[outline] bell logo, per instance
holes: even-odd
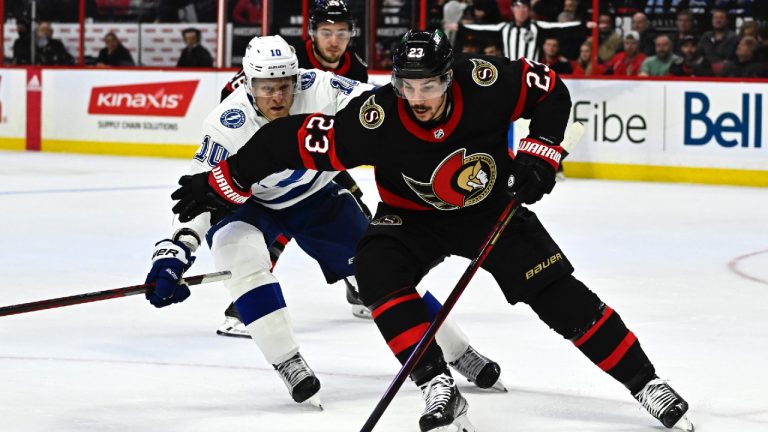
[[[200,80],[184,81],[96,87],[92,88],[88,110],[88,114],[181,117],[185,117]]]
[[[698,146],[706,145],[713,140],[723,147],[762,148],[762,94],[754,94],[754,103],[752,108],[750,104],[750,94],[743,93],[741,99],[741,112],[722,111],[711,113],[710,99],[706,94],[698,92],[685,92],[684,112],[684,144]]]

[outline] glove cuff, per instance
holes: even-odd
[[[155,244],[155,249],[152,256],[152,262],[168,258],[174,258],[186,265],[191,265],[193,261],[191,250],[186,245],[181,242],[168,239],[164,239]]]
[[[245,191],[240,188],[233,179],[230,168],[226,160],[223,160],[215,167],[211,171],[208,178],[209,185],[213,188],[216,193],[230,203],[237,205],[243,204],[252,194],[250,190]]]
[[[558,167],[562,158],[563,147],[553,145],[549,145],[538,140],[529,137],[521,139],[518,148],[518,153],[522,153],[539,158],[547,163],[556,170]]]

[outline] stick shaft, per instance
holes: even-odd
[[[485,242],[476,256],[471,262],[435,317],[431,324],[374,409],[359,432],[371,432],[387,408],[407,377],[413,370],[425,352],[427,347],[432,340],[476,272],[480,267],[511,219],[522,205],[513,198],[507,205],[490,232]],[[570,153],[581,138],[584,132],[583,123],[577,122],[569,125],[565,132],[562,144],[564,158]],[[527,121],[522,125],[526,131],[523,135],[527,135]]]
[[[508,223],[520,207],[519,203],[513,199],[507,205],[495,224],[477,255],[471,262],[445,301],[427,330],[378,403],[359,432],[371,432],[389,405],[409,374],[411,373],[433,339],[441,326],[465,289],[492,249],[500,235],[506,227]]]
[[[0,317],[73,305],[99,301],[115,298],[142,294],[154,288],[155,284],[143,284],[138,285],[93,292],[20,304],[0,307]],[[179,283],[190,285],[196,285],[228,279],[231,275],[229,271],[220,272],[205,274],[183,278]]]

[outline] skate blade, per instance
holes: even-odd
[[[371,313],[369,309],[363,305],[352,305],[352,313],[355,317],[363,319],[372,319]]]
[[[458,417],[449,425],[443,426],[436,428],[430,430],[429,432],[476,432],[475,428],[469,420],[466,414]]]
[[[694,432],[695,427],[689,416],[687,414],[682,416],[678,422],[674,425],[672,429],[687,432]]]
[[[314,407],[322,411],[324,410],[322,403],[318,395],[317,394],[315,395],[310,397],[310,398],[303,402],[304,403]]]
[[[217,329],[216,334],[222,336],[228,337],[243,338],[250,338],[250,334],[246,333],[248,332],[243,332],[228,330]]]

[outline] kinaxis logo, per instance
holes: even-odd
[[[706,94],[698,92],[686,92],[684,96],[685,100],[684,137],[684,145],[707,145],[713,138],[722,147],[747,147],[762,148],[762,94],[742,94],[741,101],[741,113],[727,111],[719,113],[710,113],[710,99]],[[754,104],[750,104],[751,96],[754,96]]]
[[[187,112],[200,80],[193,81],[184,81],[96,87],[92,88],[88,110],[88,114],[127,115],[183,117]]]

